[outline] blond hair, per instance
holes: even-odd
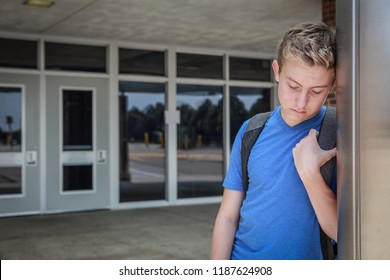
[[[335,74],[336,62],[335,30],[323,23],[301,23],[286,32],[279,45],[277,56],[279,67],[279,72],[281,71],[286,60],[297,60],[302,62],[309,66],[323,66],[327,69],[333,70]]]

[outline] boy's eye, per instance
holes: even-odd
[[[311,91],[315,94],[321,94],[322,91],[319,91],[313,90]]]
[[[297,86],[288,85],[290,89],[295,90],[299,89],[298,88]]]

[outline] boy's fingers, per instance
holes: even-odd
[[[314,129],[310,129],[309,134],[307,135],[314,137],[316,137],[317,138],[319,134],[319,132],[318,131]]]
[[[325,162],[329,161],[330,160],[334,157],[336,156],[336,147],[330,150],[324,151],[326,156],[325,158]]]

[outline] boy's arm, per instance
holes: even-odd
[[[299,175],[305,187],[321,227],[328,236],[337,242],[337,202],[335,194],[325,182],[320,172],[320,167],[336,155],[336,148],[328,151],[322,150],[319,146],[317,140],[318,131],[311,129],[307,137],[306,137],[300,141],[293,150],[294,162]]]
[[[244,196],[244,193],[239,191],[231,190],[225,188],[220,208],[217,215],[214,228],[212,239],[210,258],[214,260],[220,259],[224,259],[226,260],[230,259],[235,235],[237,229],[240,216],[240,210]]]

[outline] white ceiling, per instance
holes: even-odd
[[[273,54],[280,38],[287,28],[300,22],[309,21],[321,21],[321,0],[54,0],[55,4],[49,8],[42,8],[30,7],[23,5],[24,0],[0,0],[0,32],[34,34],[47,36],[60,36],[106,40],[113,40],[121,42],[133,42],[151,44],[173,45],[228,50],[257,52],[263,54]]]

